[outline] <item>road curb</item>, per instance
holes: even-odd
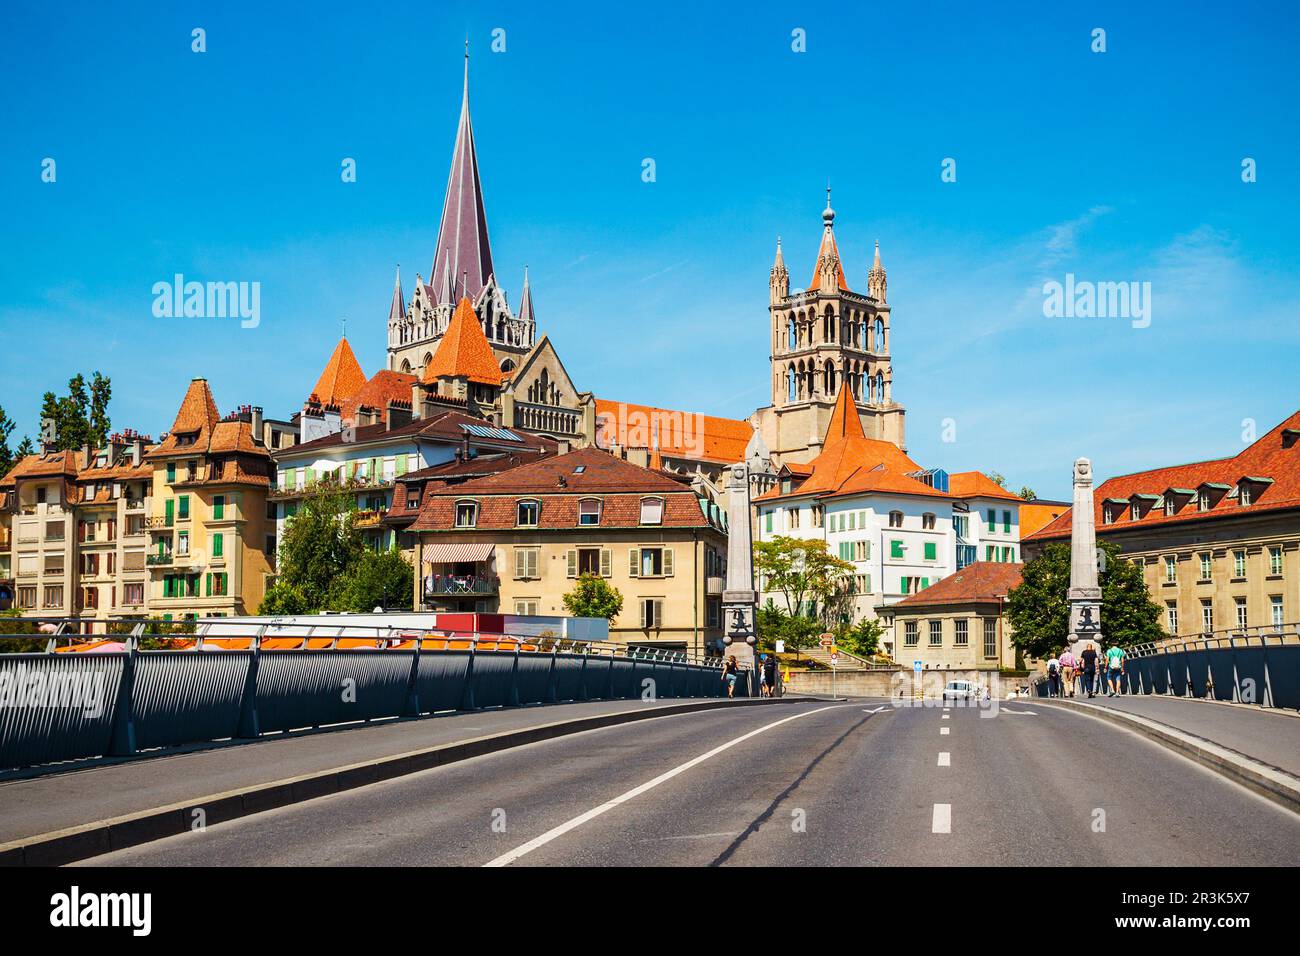
[[[1081,704],[1073,701],[1040,699],[1037,703],[1059,707],[1109,722],[1133,731],[1210,769],[1294,812],[1300,813],[1300,778],[1234,750],[1160,722],[1096,705]]]
[[[644,720],[716,709],[804,702],[810,699],[801,695],[771,699],[709,699],[647,710],[631,710],[570,719],[434,746],[207,796],[36,835],[0,844],[0,866],[59,866],[191,831],[198,810],[205,827],[485,755],[568,735]]]

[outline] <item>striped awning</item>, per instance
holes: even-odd
[[[492,556],[494,545],[490,543],[431,543],[423,546],[423,562],[436,564],[443,563],[476,562],[488,560]]]

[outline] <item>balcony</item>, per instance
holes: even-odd
[[[143,510],[145,506],[145,500],[141,498],[127,498],[125,508],[126,512],[135,512]]]
[[[710,576],[706,578],[706,596],[715,597],[721,596],[724,590],[724,579],[719,576]]]
[[[531,430],[573,435],[579,434],[581,425],[581,413],[561,407],[515,401],[513,427]]]
[[[160,530],[172,527],[174,522],[165,515],[152,515],[145,518],[145,527],[150,530]]]
[[[151,567],[166,566],[172,566],[175,562],[175,556],[170,552],[160,554],[154,553],[146,555],[146,564]]]
[[[386,513],[384,510],[373,509],[357,511],[354,515],[354,526],[358,528],[365,528],[378,526],[382,521]]]
[[[499,589],[499,579],[494,575],[487,574],[483,575],[434,574],[424,577],[424,595],[426,599],[444,596],[467,595],[487,595],[496,594]]]

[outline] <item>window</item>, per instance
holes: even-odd
[[[787,514],[789,518],[789,529],[796,529],[800,527],[800,517],[801,509],[797,506],[787,509]]]
[[[1165,516],[1173,516],[1176,510],[1173,495],[1166,495],[1163,500],[1163,507]]]
[[[891,558],[896,559],[900,559],[904,558],[904,546],[903,541],[895,539],[890,542],[891,549],[890,554]]]
[[[721,627],[721,602],[710,598],[707,602],[707,611],[706,626],[711,629],[716,629]]]
[[[169,485],[175,483],[176,479],[176,463],[173,461],[167,463],[166,470],[166,481]]]
[[[612,574],[612,552],[608,549],[591,547],[571,549],[566,553],[566,572],[568,577],[576,577],[582,574],[593,574],[609,578]]]
[[[1211,579],[1212,575],[1212,561],[1211,554],[1207,552],[1199,554],[1200,564],[1200,580],[1207,581]]]
[[[1114,520],[1114,511],[1111,505],[1103,505],[1103,524],[1111,524]]]
[[[1007,510],[1002,511],[1003,521],[1003,532],[1009,534],[1011,531],[1011,512]]]
[[[535,598],[526,598],[522,599],[516,599],[514,603],[514,612],[516,615],[529,616],[536,616],[538,612],[539,599]]]
[[[539,549],[535,547],[515,548],[515,579],[535,579],[539,577],[538,569],[539,559]]]
[[[889,514],[889,527],[894,528],[901,528],[903,525],[903,513],[900,511],[891,511]]]
[[[533,500],[526,500],[517,502],[517,526],[534,527],[539,524],[540,502]]]
[[[1214,627],[1213,604],[1212,599],[1201,599],[1202,626],[1203,632],[1208,633],[1212,632]]]
[[[582,499],[579,503],[578,524],[584,526],[594,526],[600,523],[602,502],[598,499]]]
[[[1239,506],[1249,506],[1251,503],[1251,490],[1248,484],[1243,483],[1239,485],[1238,494]]]
[[[1202,512],[1210,510],[1210,497],[1208,491],[1203,490],[1198,493],[1198,510]]]
[[[477,502],[470,501],[456,502],[455,519],[455,527],[462,528],[476,527],[478,506]]]
[[[997,620],[993,618],[985,618],[983,622],[983,656],[987,659],[992,659],[998,657],[997,626]]]
[[[17,588],[17,599],[18,607],[24,609],[35,609],[37,597],[37,588],[34,586],[27,586]]]
[[[1283,572],[1283,554],[1281,546],[1271,546],[1269,549],[1270,575],[1281,575]]]
[[[942,646],[942,620],[931,620],[929,623],[929,646],[934,647]]]
[[[178,533],[176,554],[179,556],[189,556],[189,534],[185,530]]]
[[[1248,625],[1247,599],[1244,597],[1236,597],[1234,602],[1236,615],[1236,623],[1238,628],[1245,629]]]
[[[822,527],[824,519],[824,506],[817,504],[810,505],[811,527]]]
[[[660,629],[663,625],[663,598],[645,598],[640,601],[641,622],[640,626],[644,629]]]
[[[223,495],[217,495],[213,497],[212,510],[213,520],[224,520],[224,515],[225,499]]]
[[[629,574],[633,577],[650,577],[673,576],[673,549],[660,547],[631,548],[629,564]]]
[[[47,522],[45,528],[45,541],[50,542],[64,541],[65,537],[65,526],[63,520]]]
[[[1166,629],[1169,634],[1174,635],[1178,634],[1178,618],[1177,603],[1169,600],[1166,604]]]
[[[766,532],[771,533],[773,530],[773,511],[771,509],[765,513],[765,528]]]
[[[220,558],[224,556],[224,534],[215,534],[212,539],[212,556],[215,558]]]
[[[996,511],[993,509],[986,509],[987,529],[990,533],[995,532],[996,528]]]
[[[49,609],[58,609],[63,607],[63,586],[47,586],[44,588],[43,603],[43,607]]]
[[[1233,552],[1233,558],[1234,578],[1244,579],[1246,575],[1246,552],[1243,550],[1238,550]]]
[[[178,520],[186,520],[190,517],[189,510],[189,495],[181,495],[178,499]]]
[[[914,647],[918,645],[918,626],[916,621],[906,621],[904,627],[904,640],[905,646]]]
[[[966,619],[961,618],[954,621],[955,634],[954,635],[954,642],[955,646],[964,647],[968,645],[968,623]]]
[[[1283,597],[1280,595],[1274,595],[1270,597],[1271,613],[1271,623],[1273,627],[1280,628],[1284,622],[1284,610]]]
[[[957,537],[964,538],[967,536],[968,522],[968,515],[953,515],[953,522],[954,530]]]
[[[647,525],[662,525],[664,506],[664,500],[660,498],[643,498],[641,502],[640,524]]]
[[[991,562],[995,560],[995,556],[996,550],[995,546],[989,545],[986,548],[986,560]]]
[[[137,606],[144,604],[144,585],[141,583],[129,583],[124,585],[124,604],[128,606]]]
[[[923,547],[924,553],[924,559],[927,561],[933,561],[937,560],[937,543],[933,542],[925,542]]]
[[[932,513],[924,513],[922,516],[922,528],[926,530],[933,530],[936,525],[936,516]]]
[[[419,509],[421,501],[421,496],[419,490],[409,485],[406,497],[406,506],[408,510],[414,510]]]
[[[1177,571],[1177,560],[1175,556],[1167,556],[1164,558],[1165,570],[1165,578],[1166,582],[1172,583],[1176,581]]]

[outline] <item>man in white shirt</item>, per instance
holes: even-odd
[[[1049,697],[1061,697],[1061,661],[1053,654],[1046,663],[1047,673],[1049,685]]]

